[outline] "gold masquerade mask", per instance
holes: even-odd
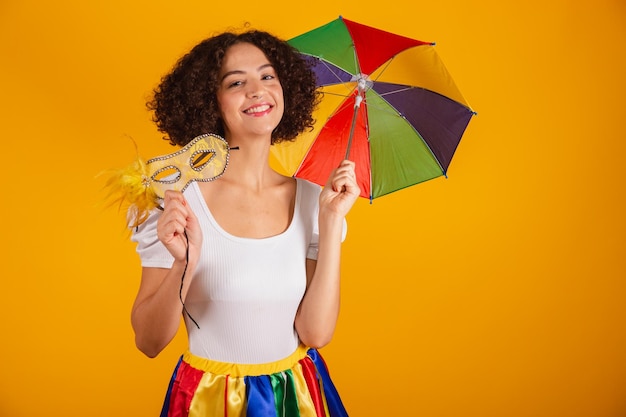
[[[192,181],[211,181],[221,176],[227,167],[229,148],[227,142],[219,136],[211,134],[206,134],[197,137],[178,151],[168,155],[152,158],[145,163],[149,174],[144,180],[147,186],[151,186],[157,197],[163,199],[166,190],[173,190],[184,191]]]
[[[131,165],[123,169],[111,171],[111,175],[106,184],[110,191],[108,197],[112,203],[117,203],[121,206],[127,206],[131,226],[137,226],[145,221],[150,211],[155,208],[160,208],[160,202],[163,198],[166,190],[175,190],[183,192],[192,181],[211,181],[220,177],[225,171],[228,164],[229,153],[230,149],[227,142],[221,137],[213,134],[204,134],[196,137],[182,148],[174,153],[149,159],[146,163],[140,157]]]

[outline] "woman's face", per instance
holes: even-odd
[[[221,68],[217,98],[227,140],[242,137],[262,136],[271,137],[271,133],[279,124],[284,112],[283,90],[275,70],[263,52],[255,46],[249,43],[239,43],[232,46],[226,51]]]

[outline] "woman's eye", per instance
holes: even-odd
[[[228,87],[230,88],[231,87],[235,87],[239,86],[243,84],[242,81],[234,81],[230,83],[229,83]]]
[[[262,76],[262,80],[270,80],[275,79],[275,76],[270,74],[269,74]]]

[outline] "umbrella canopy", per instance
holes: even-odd
[[[404,37],[345,19],[341,17],[331,22],[287,41],[310,61],[317,78],[317,84],[324,97],[314,116],[318,123],[312,132],[306,132],[295,141],[274,145],[272,152],[274,158],[288,174],[324,185],[331,171],[345,158],[355,161],[358,181],[362,197],[372,199],[430,179],[445,175],[458,144],[471,118],[474,114],[435,51],[434,44]]]

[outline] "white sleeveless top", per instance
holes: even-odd
[[[294,327],[295,316],[306,287],[306,258],[317,259],[318,227],[318,203],[321,186],[297,178],[296,201],[292,221],[285,232],[275,236],[259,239],[236,237],[223,230],[213,217],[196,183],[191,183],[184,193],[189,205],[198,218],[203,232],[202,252],[184,306],[199,325],[199,329],[185,316],[190,351],[196,355],[218,361],[233,363],[263,363],[282,359],[295,351],[300,341]],[[133,233],[132,240],[136,242],[143,267],[171,268],[173,258],[157,238],[156,225],[160,211],[155,210],[143,224]]]

